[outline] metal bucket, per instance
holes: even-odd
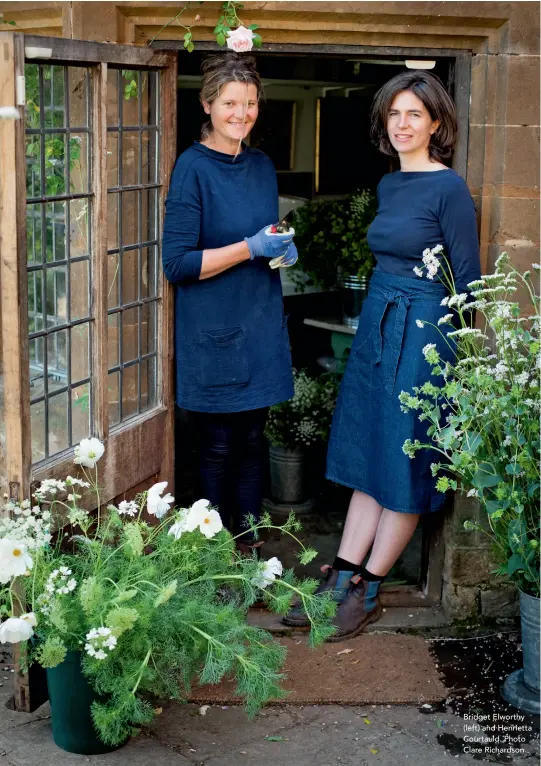
[[[292,450],[277,446],[269,445],[271,499],[276,503],[301,503],[307,499],[308,492],[306,485],[306,470],[305,451],[300,448]]]
[[[523,668],[514,672],[507,677],[501,689],[502,696],[508,702],[519,709],[532,714],[539,715],[541,711],[540,696],[540,599],[526,594],[520,591],[520,609],[523,658]]]
[[[338,281],[338,285],[340,289],[342,302],[342,320],[344,325],[357,329],[363,302],[368,292],[368,278],[348,275],[340,275]]]

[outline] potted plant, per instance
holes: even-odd
[[[312,496],[314,475],[313,468],[313,448],[327,440],[336,400],[338,386],[335,375],[325,373],[317,377],[310,377],[307,372],[294,370],[294,397],[288,401],[272,406],[270,410],[265,433],[269,442],[271,493],[273,502],[280,505],[303,504]]]
[[[348,326],[357,327],[362,303],[368,289],[368,281],[374,266],[375,260],[367,244],[367,231],[375,215],[377,206],[375,195],[366,189],[338,200],[314,200],[306,203],[295,212],[292,223],[296,233],[296,242],[299,253],[299,270],[309,276],[314,285],[329,290],[339,286],[342,292],[343,320]],[[293,273],[292,277],[301,291],[306,284],[300,275]]]
[[[404,450],[412,459],[419,449],[431,448],[442,456],[432,467],[440,492],[459,489],[478,499],[486,513],[486,526],[466,520],[465,529],[480,530],[492,540],[497,575],[516,585],[520,592],[520,608],[522,627],[523,669],[509,676],[503,687],[503,696],[517,707],[540,714],[539,654],[540,611],[539,546],[540,513],[539,444],[539,357],[540,301],[529,271],[521,275],[510,263],[505,252],[496,261],[495,272],[469,284],[474,301],[467,304],[467,294],[457,295],[443,257],[438,259],[433,251],[425,251],[424,261],[431,279],[438,272],[450,286],[450,297],[445,300],[451,312],[441,320],[441,325],[454,322],[457,327],[445,336],[456,347],[457,356],[455,364],[443,364],[433,343],[425,346],[424,355],[432,369],[432,379],[411,393],[402,392],[400,398],[403,408],[419,410],[421,419],[429,421],[429,444],[405,442]],[[514,299],[518,289],[532,306],[526,316]],[[477,313],[477,328],[472,323],[472,309]]]
[[[313,619],[312,637],[317,644],[329,635],[333,605],[326,599],[312,596],[316,584],[313,580],[299,581],[274,558],[267,562],[237,554],[233,537],[224,529],[218,512],[202,499],[188,509],[173,509],[174,498],[166,493],[166,482],[158,483],[131,501],[99,507],[98,462],[105,448],[93,437],[75,448],[76,461],[82,468],[81,476],[43,482],[35,493],[36,505],[27,501],[7,504],[11,516],[0,520],[1,643],[30,643],[22,654],[47,669],[54,741],[63,749],[89,755],[117,748],[157,713],[152,697],[186,699],[193,683],[217,683],[227,674],[235,677],[249,714],[253,714],[270,699],[284,697],[280,682],[285,650],[267,633],[247,623],[248,606],[263,598],[270,608],[282,614],[289,610],[293,596],[301,595]],[[267,515],[258,523],[248,523],[255,534],[274,525]],[[289,535],[300,527],[292,516],[280,530]],[[307,564],[315,555],[315,551],[302,549],[300,559]],[[81,495],[89,492],[95,495],[95,501],[81,504]],[[97,513],[91,515],[84,507],[98,507]]]

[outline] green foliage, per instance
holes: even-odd
[[[486,527],[467,520],[464,528],[488,534],[493,542],[498,574],[514,583],[526,593],[539,597],[539,568],[540,496],[539,467],[540,452],[539,391],[540,330],[539,297],[529,272],[521,274],[511,265],[505,252],[498,259],[495,272],[470,284],[474,301],[465,306],[466,295],[457,295],[447,266],[443,266],[443,278],[449,283],[451,296],[446,303],[454,309],[449,316],[460,327],[446,336],[457,352],[456,363],[443,365],[432,343],[425,347],[425,356],[432,369],[432,381],[410,393],[402,392],[400,398],[403,410],[419,410],[419,419],[429,423],[430,444],[407,441],[402,449],[412,458],[419,449],[434,448],[441,456],[441,462],[433,464],[432,473],[438,477],[437,490],[444,492],[457,487],[479,500],[486,512]],[[520,305],[512,299],[519,288],[532,306],[528,316],[521,315]],[[470,311],[477,311],[477,327],[473,327]]]
[[[303,370],[294,370],[294,394],[293,399],[271,406],[265,433],[271,444],[290,449],[298,447],[308,447],[327,439],[338,392],[338,378],[332,374],[323,374],[313,379]]]
[[[345,275],[369,277],[376,262],[367,244],[367,231],[375,215],[377,205],[375,195],[365,189],[341,199],[309,201],[297,210],[292,218],[292,225],[295,229],[295,241],[299,252],[298,269],[308,275],[315,286],[325,289],[331,289],[336,286],[338,269]],[[292,273],[292,277],[302,291],[302,278]]]
[[[302,599],[311,620],[311,642],[315,645],[331,633],[330,623],[335,607],[331,599],[314,595],[316,581],[297,579],[292,570],[279,576],[262,561],[240,555],[230,534],[218,524],[209,537],[201,532],[201,515],[219,521],[217,511],[196,505],[190,509],[172,510],[152,526],[141,519],[148,493],[141,493],[134,504],[118,508],[110,504],[93,515],[75,505],[82,490],[72,480],[70,484],[44,482],[36,492],[45,510],[29,511],[29,502],[13,508],[17,519],[5,528],[14,539],[21,533],[34,561],[29,576],[14,580],[0,594],[4,615],[9,614],[16,587],[23,588],[27,607],[36,617],[32,659],[49,668],[64,662],[66,651],[80,652],[83,672],[100,699],[92,705],[92,718],[102,741],[118,745],[155,715],[152,697],[186,700],[193,684],[219,683],[225,676],[233,678],[251,716],[272,698],[281,699],[285,649],[268,633],[247,623],[247,611],[255,601],[263,598],[270,609],[281,615],[288,611],[295,597]],[[274,526],[268,513],[258,522],[249,520],[255,538],[262,529],[275,529],[294,536],[300,547],[299,561],[308,564],[316,552],[301,545],[296,537],[301,525],[292,514],[281,528]],[[59,523],[54,540],[39,526],[52,517]],[[75,513],[88,516],[88,522],[76,527],[69,521]],[[173,526],[198,518],[191,531]],[[97,471],[90,490],[99,493]],[[65,503],[64,494],[72,493],[76,499]],[[31,540],[38,526],[40,536]]]

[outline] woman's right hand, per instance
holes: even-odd
[[[250,259],[252,260],[256,257],[265,257],[269,259],[282,256],[286,254],[292,241],[292,235],[287,233],[283,234],[266,234],[266,232],[272,224],[264,227],[256,234],[251,237],[246,237],[245,240],[248,246],[250,253]]]

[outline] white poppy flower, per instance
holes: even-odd
[[[34,613],[30,613],[17,617],[10,617],[0,625],[0,642],[13,644],[28,640],[34,633],[33,628],[37,623]]]
[[[209,501],[203,500],[198,500],[191,508],[188,513],[186,521],[186,531],[193,531],[197,528],[209,539],[215,536],[224,527],[219,513],[215,510],[211,509]]]
[[[84,439],[74,448],[75,454],[74,463],[79,464],[92,469],[104,453],[104,446],[102,442],[95,437],[88,439]]]
[[[227,32],[227,46],[228,48],[237,52],[243,52],[250,51],[253,47],[253,40],[254,34],[252,30],[248,29],[241,25],[237,29]]]
[[[261,569],[257,576],[253,580],[254,584],[263,589],[270,585],[275,580],[277,576],[281,576],[283,572],[283,568],[282,564],[277,557],[272,557],[270,560],[261,562]]]
[[[163,492],[167,486],[167,482],[158,482],[149,489],[147,497],[147,509],[150,514],[155,516],[160,520],[170,509],[170,507],[174,501],[174,497],[169,493],[162,497]]]
[[[4,538],[0,540],[0,583],[6,583],[16,576],[23,575],[33,566],[32,559],[26,550],[26,546],[16,541]]]

